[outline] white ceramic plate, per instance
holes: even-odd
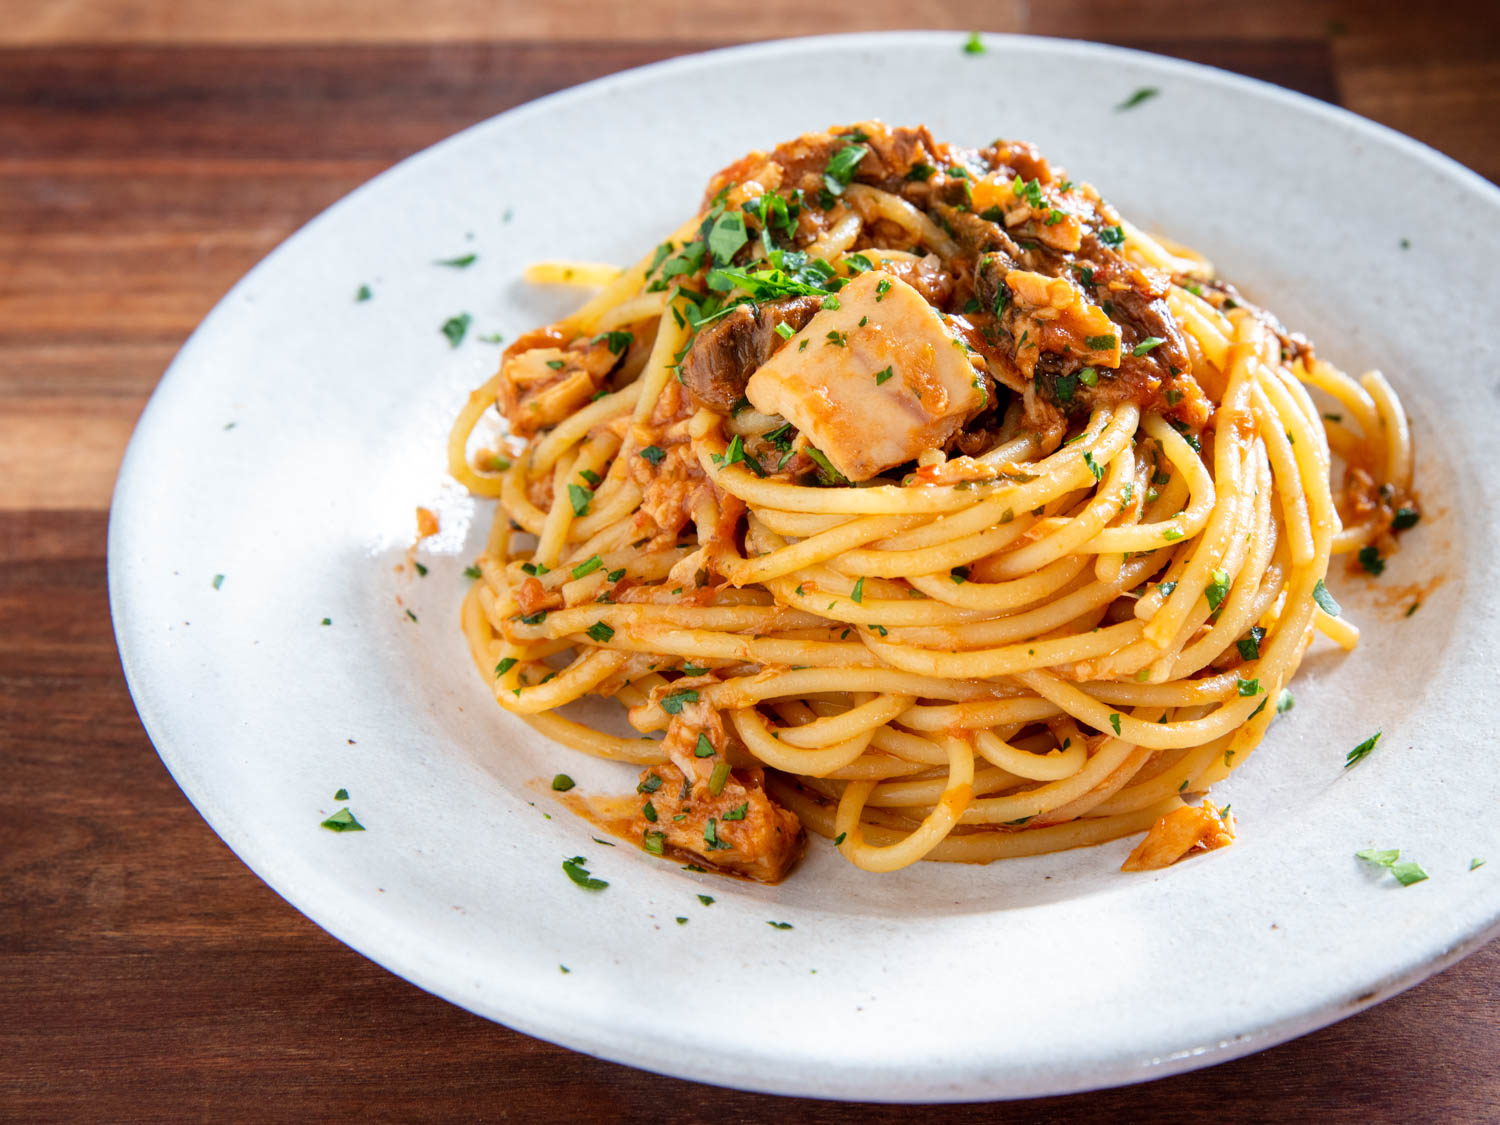
[[[1500,917],[1500,778],[1494,729],[1497,616],[1496,334],[1489,328],[1500,192],[1431,150],[1341,111],[1252,81],[1153,56],[1071,42],[990,36],[986,55],[965,55],[955,34],[915,33],[798,40],[693,56],[604,79],[501,115],[404,162],[320,216],[246,276],[185,345],[141,419],[120,476],[109,533],[112,607],[127,677],[147,729],[175,778],[215,830],[272,888],[343,941],[427,990],[533,1035],[633,1065],[709,1082],[786,1093],[912,1101],[1022,1096],[1131,1082],[1243,1054],[1330,1022],[1406,987],[1478,946]],[[1241,843],[1158,874],[1119,874],[1128,842],[984,867],[926,864],[881,877],[852,869],[819,840],[791,881],[774,888],[722,881],[591,839],[594,831],[555,802],[545,783],[564,769],[588,792],[623,791],[634,773],[551,746],[497,710],[469,663],[456,612],[493,509],[466,498],[444,474],[443,438],[467,391],[491,373],[498,352],[477,335],[519,332],[564,312],[576,298],[522,285],[522,266],[542,256],[631,261],[693,210],[709,174],[751,148],[865,116],[930,125],[937,137],[981,144],[997,135],[1027,137],[1143,225],[1187,241],[1346,369],[1385,368],[1413,414],[1427,517],[1377,585],[1335,571],[1333,586],[1366,635],[1352,658],[1319,645],[1295,683],[1298,704],[1221,792],[1241,819]],[[1353,858],[1364,847],[1403,847],[1432,877],[1407,889]],[[398,574],[420,503],[440,510],[443,532],[422,551],[429,575]],[[572,885],[559,865],[579,853],[610,888],[594,894]],[[342,786],[366,833],[320,829]],[[452,350],[438,327],[461,310],[475,316],[468,340]],[[1345,773],[1344,753],[1378,728],[1385,734],[1374,756]],[[1162,93],[1129,113],[1112,108],[1142,85]],[[479,258],[467,271],[430,264],[469,251]]]

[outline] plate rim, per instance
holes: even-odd
[[[306,889],[286,891],[265,873],[281,867],[251,833],[235,825],[231,811],[192,781],[188,758],[164,739],[166,703],[145,686],[148,639],[132,618],[124,559],[132,529],[117,517],[141,478],[140,466],[166,411],[160,403],[190,376],[190,354],[220,317],[235,315],[229,307],[295,244],[350,202],[465,142],[470,134],[624,86],[748,57],[876,46],[885,49],[938,42],[959,48],[967,32],[914,29],[805,36],[745,43],[680,55],[607,74],[536,98],[472,124],[400,160],[327,206],[277,245],[228,290],[182,344],[151,393],[122,458],[111,499],[107,531],[107,576],[110,612],[123,674],[138,716],[159,757],[196,812],[243,864],[293,908],[357,953],[434,996],[517,1031],[617,1063],[652,1072],[748,1091],[835,1100],[852,1099],[902,1104],[1039,1097],[1132,1084],[1208,1066],[1259,1051],[1333,1023],[1395,995],[1445,969],[1500,934],[1500,910],[1439,942],[1430,934],[1420,945],[1431,952],[1399,971],[1368,980],[1369,988],[1357,996],[1299,1009],[1234,1037],[1167,1057],[1095,1062],[1091,1071],[1069,1070],[1070,1080],[1051,1072],[1038,1082],[1010,1077],[1002,1086],[973,1083],[944,1090],[940,1075],[927,1078],[923,1088],[904,1094],[894,1087],[868,1088],[869,1073],[843,1072],[821,1088],[775,1080],[767,1071],[750,1077],[708,1064],[684,1073],[666,1069],[668,1062],[594,1025],[582,1030],[561,1013],[511,1010],[499,1016],[446,994],[442,974],[398,955],[400,943],[350,931],[357,920],[320,907]],[[1500,187],[1429,145],[1341,107],[1264,80],[1149,51],[1069,38],[983,32],[986,48],[1129,62],[1224,87],[1248,91],[1395,149],[1500,204]]]

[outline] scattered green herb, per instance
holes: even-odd
[[[440,331],[448,340],[451,347],[456,348],[461,344],[472,322],[472,318],[469,313],[465,312],[449,318],[442,325]]]
[[[320,826],[335,832],[366,831],[365,827],[357,820],[347,807],[339,810],[321,822]]]
[[[1157,87],[1140,87],[1127,98],[1115,106],[1116,112],[1132,109],[1150,99],[1159,95],[1160,91]]]
[[[591,877],[590,873],[583,865],[587,862],[584,856],[576,856],[563,861],[562,868],[572,882],[584,889],[595,891],[604,889],[609,885],[606,881]]]
[[[1348,769],[1370,755],[1376,746],[1383,732],[1377,731],[1374,735],[1360,743],[1347,754],[1344,768]]]

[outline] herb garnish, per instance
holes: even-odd
[[[463,312],[446,320],[442,325],[440,331],[448,340],[451,347],[456,348],[461,344],[472,322],[472,318],[469,313]]]
[[[551,785],[552,790],[560,792],[565,792],[570,790],[575,787],[575,781],[568,775],[559,772],[552,780]]]
[[[586,630],[586,635],[597,643],[604,644],[611,640],[615,633],[614,628],[602,621],[597,621]]]
[[[1121,735],[1121,716],[1117,713],[1111,713],[1109,717],[1109,721],[1117,736]]]
[[[1320,577],[1313,588],[1313,599],[1321,609],[1330,616],[1337,617],[1341,614],[1341,608],[1328,591],[1324,582]]]
[[[346,788],[340,788],[335,792],[334,799],[337,801],[345,801],[349,800],[349,795]]]
[[[474,263],[477,259],[476,253],[470,253],[465,255],[449,259],[435,260],[434,265],[456,268],[465,268]]]
[[[365,828],[346,807],[341,809],[321,822],[320,826],[335,832],[365,831]]]
[[[1144,339],[1132,349],[1132,355],[1138,357],[1144,356],[1157,347],[1166,341],[1163,338],[1151,336]]]
[[[583,865],[587,862],[584,856],[575,856],[562,862],[562,868],[572,882],[580,887],[589,890],[601,890],[610,885],[605,881],[591,877],[590,873]]]
[[[1382,732],[1378,731],[1373,735],[1365,740],[1348,752],[1344,768],[1348,769],[1364,759],[1373,751],[1381,736]]]
[[[1117,112],[1131,109],[1156,96],[1161,92],[1157,87],[1140,87],[1127,98],[1114,107]]]
[[[1205,587],[1205,596],[1211,611],[1216,611],[1222,603],[1227,594],[1230,584],[1230,577],[1224,569],[1217,569],[1212,573],[1211,582]]]
[[[371,299],[373,295],[371,288],[366,284],[361,284],[356,292],[355,299],[356,302],[363,302]]]
[[[672,715],[680,714],[685,704],[699,702],[699,691],[691,689],[673,692],[663,697],[660,702],[663,711]]]
[[[977,31],[970,33],[963,47],[963,51],[967,54],[976,55],[985,53],[987,49],[981,39],[980,35]]]
[[[1369,575],[1377,577],[1383,573],[1386,563],[1374,545],[1366,545],[1357,552],[1357,562]]]
[[[894,376],[893,366],[888,365],[885,369],[876,373],[875,380],[877,387]]]
[[[1414,861],[1401,861],[1399,849],[1364,849],[1355,853],[1357,858],[1386,869],[1405,887],[1429,878],[1426,872]]]
[[[841,195],[846,187],[851,183],[857,166],[870,149],[862,143],[843,146],[829,160],[824,172],[824,183],[827,190],[834,196]]]
[[[580,518],[587,515],[593,495],[591,491],[575,483],[568,483],[568,489],[569,499],[575,516]]]

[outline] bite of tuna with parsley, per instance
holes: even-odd
[[[730,768],[728,736],[720,714],[706,703],[695,700],[682,704],[661,744],[670,761],[643,770],[638,782],[639,808],[626,831],[651,854],[683,856],[714,869],[769,883],[779,882],[803,852],[806,837],[798,816],[774,803],[765,791],[763,771],[757,767]]]
[[[751,376],[744,394],[758,412],[785,417],[848,481],[860,482],[942,446],[989,402],[983,359],[949,328],[945,318],[911,286],[877,269],[861,274],[839,292],[837,301],[819,311],[794,337]]]

